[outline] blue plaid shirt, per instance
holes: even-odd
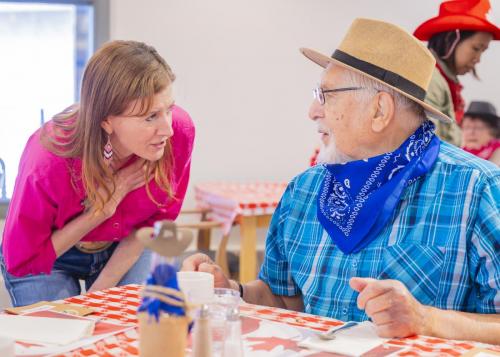
[[[272,219],[266,242],[266,254],[259,278],[268,284],[274,294],[289,296],[302,295],[306,312],[345,320],[367,320],[367,315],[356,307],[357,294],[348,284],[350,277],[371,277],[379,279],[395,279],[401,281],[421,303],[439,308],[481,313],[500,313],[500,182],[500,170],[494,165],[443,142],[436,162],[427,174],[406,188],[393,215],[378,237],[356,254],[345,254],[337,248],[317,219],[317,196],[326,170],[321,164],[309,169],[292,180],[282,198]]]

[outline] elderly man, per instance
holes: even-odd
[[[227,279],[208,257],[197,253],[184,262],[183,269],[214,273],[216,285],[239,289],[244,300],[251,303],[282,307],[340,319],[361,321],[371,318],[381,336],[402,337],[417,334],[500,343],[500,294],[500,169],[440,140],[434,133],[434,125],[425,118],[430,116],[446,122],[450,119],[423,102],[435,63],[432,55],[419,41],[397,26],[371,19],[356,19],[339,47],[330,58],[309,49],[301,49],[303,55],[325,68],[308,115],[317,124],[324,146],[318,158],[322,162],[294,178],[288,186],[273,217],[267,237],[265,258],[258,279],[243,286]]]

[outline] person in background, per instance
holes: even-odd
[[[313,166],[317,164],[317,158],[319,154],[320,150],[319,148],[316,148],[313,153],[309,160],[309,166]]]
[[[6,219],[0,259],[1,271],[14,306],[23,306],[43,300],[63,299],[80,293],[79,279],[85,280],[87,293],[119,285],[144,282],[149,272],[151,255],[135,237],[136,230],[145,226],[152,226],[156,220],[176,218],[184,198],[188,182],[194,137],[194,126],[188,114],[174,103],[172,88],[175,76],[169,66],[153,47],[134,41],[114,41],[106,44],[93,55],[86,66],[82,82],[80,102],[58,114],[30,137],[23,152],[12,198]]]
[[[258,279],[242,285],[227,278],[219,267],[205,255],[196,254],[183,261],[183,269],[213,273],[216,286],[239,290],[243,299],[250,303],[280,307],[348,321],[372,320],[379,335],[386,337],[404,337],[416,334],[445,338],[500,343],[500,169],[491,163],[469,155],[461,149],[440,140],[434,133],[434,125],[428,117],[448,123],[451,119],[423,101],[435,66],[435,58],[420,41],[398,26],[372,19],[355,19],[339,46],[330,57],[310,49],[302,49],[303,55],[324,69],[309,110],[309,116],[316,126],[324,146],[317,158],[320,163],[299,174],[290,182],[273,215],[267,236],[265,255]]]
[[[472,101],[465,113],[462,121],[463,145],[464,150],[483,159],[488,160],[500,166],[500,118],[497,114],[496,109],[491,103],[483,101]]]
[[[414,36],[423,41],[428,41],[428,47],[436,59],[436,69],[433,75],[425,100],[439,110],[450,117],[455,119],[451,124],[436,122],[436,132],[441,139],[460,147],[462,137],[460,127],[464,112],[465,102],[461,94],[463,87],[458,77],[471,72],[477,79],[476,67],[480,60],[482,55],[488,48],[491,40],[500,40],[500,29],[494,24],[488,21],[486,16],[490,8],[489,0],[452,0],[441,3],[438,16],[430,19],[421,24],[414,32]]]

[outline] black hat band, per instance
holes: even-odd
[[[395,73],[354,57],[340,50],[335,50],[331,57],[336,60],[361,71],[371,76],[380,80],[385,83],[402,91],[424,102],[426,91],[421,87],[401,76]]]

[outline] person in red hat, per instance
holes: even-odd
[[[464,100],[461,94],[463,87],[457,77],[472,72],[477,79],[476,66],[480,60],[481,56],[487,49],[491,40],[500,40],[500,28],[486,19],[490,6],[489,0],[451,0],[441,3],[439,11],[439,15],[424,22],[414,31],[414,36],[423,41],[428,41],[428,47],[436,58],[436,70],[434,74],[425,101],[449,116],[455,118],[456,122],[450,124],[436,123],[437,133],[442,139],[460,147],[462,135],[459,126],[463,117],[465,104]]]

